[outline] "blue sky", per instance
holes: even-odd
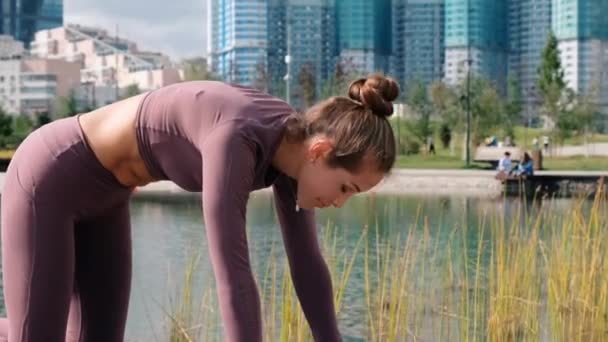
[[[162,52],[177,60],[187,57],[201,56],[206,54],[206,0],[175,0],[171,1],[163,0],[64,0],[64,23],[98,26],[104,28],[113,34],[118,24],[118,35],[138,43],[138,47],[143,50],[149,50]]]

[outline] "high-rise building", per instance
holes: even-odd
[[[210,23],[209,38],[211,51],[209,55],[212,71],[226,81],[247,85],[252,85],[256,83],[266,83],[267,73],[267,60],[268,34],[267,15],[268,4],[266,0],[208,0],[208,10]]]
[[[392,44],[391,33],[392,29],[391,0],[336,0],[336,15],[337,47],[341,61],[345,63],[346,68],[361,74],[371,73],[377,71],[389,72],[389,60],[392,50]]]
[[[295,107],[300,108],[312,105],[319,89],[326,80],[333,69],[333,63],[336,54],[335,47],[335,27],[333,23],[333,6],[327,6],[327,0],[289,0],[287,4],[285,21],[286,39],[285,46],[291,57],[291,65],[290,100]]]
[[[5,34],[13,36],[18,40],[24,42],[27,48],[34,37],[37,31],[59,27],[63,26],[63,0],[1,0],[0,7],[0,34]]]
[[[446,47],[445,68],[445,78],[447,83],[453,85],[461,83],[466,76],[469,62],[472,73],[488,79],[494,82],[504,91],[507,71],[508,40],[507,27],[507,1],[485,0],[446,0],[445,7],[445,43]]]
[[[444,37],[444,0],[395,0],[393,6],[393,52],[391,66],[391,74],[399,80],[405,92],[409,83],[415,80],[428,84],[443,78],[443,74],[445,51],[444,46],[445,42]]]
[[[269,84],[268,85],[268,91],[277,96],[284,97],[286,85],[284,78],[286,74],[286,68],[285,57],[287,54],[287,49],[286,45],[287,41],[286,36],[287,35],[286,14],[287,6],[284,0],[269,0],[268,5],[267,21],[268,25],[267,48],[267,60],[268,64],[267,68]]]
[[[509,62],[508,75],[518,82],[524,107],[523,112],[525,119],[529,122],[535,114],[540,103],[540,99],[538,95],[538,70],[542,61],[542,53],[551,29],[551,0],[509,0],[509,14],[508,18],[509,38]]]
[[[604,112],[608,111],[608,19],[608,0],[552,0],[553,11],[552,16],[552,27],[557,39],[563,69],[568,86],[578,93],[588,93],[591,89],[596,93],[598,102]]]

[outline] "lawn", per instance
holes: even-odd
[[[439,147],[436,155],[429,155],[424,153],[409,155],[400,155],[397,159],[396,166],[400,168],[419,169],[461,169],[465,168],[465,163],[462,157],[462,148],[456,148],[453,154],[447,149],[443,149]],[[543,160],[543,169],[552,171],[567,170],[602,171],[608,170],[608,158],[595,156],[586,157],[582,156],[574,156],[570,157],[558,157],[548,158],[546,156]],[[478,169],[490,169],[490,164],[486,163],[477,163],[471,162],[471,168]],[[474,152],[472,152],[471,161],[473,158]]]

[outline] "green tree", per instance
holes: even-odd
[[[502,100],[493,84],[484,78],[476,77],[471,77],[471,89],[470,93],[471,97],[470,101],[471,105],[471,141],[474,146],[480,144],[483,138],[491,133],[496,133],[502,122],[505,116],[504,106]],[[463,103],[463,109],[466,108]]]
[[[406,102],[409,106],[416,116],[415,120],[407,124],[409,131],[418,139],[421,144],[425,144],[427,137],[432,136],[431,121],[432,106],[429,98],[427,88],[423,83],[416,79],[410,86],[407,96]]]
[[[508,77],[507,97],[505,105],[504,112],[505,116],[503,126],[503,132],[505,136],[510,136],[512,139],[514,136],[514,128],[515,124],[519,121],[523,107],[522,100],[521,88],[518,81],[510,74]]]
[[[266,65],[263,60],[256,64],[255,73],[253,80],[253,86],[254,88],[264,92],[268,92],[270,78],[267,69]]]
[[[353,63],[351,58],[340,60],[335,66],[335,70],[332,76],[327,79],[324,83],[321,89],[321,98],[324,99],[328,98],[332,96],[346,96],[348,89],[349,84],[356,78],[357,74],[351,70],[354,68],[352,67]]]
[[[75,91],[72,89],[67,96],[61,96],[57,98],[55,105],[55,109],[54,111],[55,117],[66,117],[73,116],[79,113],[79,107],[78,102]]]
[[[298,74],[298,94],[297,94],[301,101],[301,104],[304,109],[308,108],[314,104],[316,96],[316,83],[314,66],[309,63],[305,63],[301,68]]]
[[[461,107],[454,89],[449,87],[444,83],[440,81],[436,81],[430,85],[430,100],[434,112],[440,116],[442,122],[453,129],[459,129],[463,128]]]
[[[452,139],[452,132],[450,128],[446,123],[442,123],[440,127],[440,131],[439,133],[443,148],[446,149],[449,147]]]
[[[596,82],[586,94],[576,94],[576,95],[569,91],[569,110],[565,111],[566,118],[562,119],[567,121],[567,124],[559,125],[559,130],[558,134],[561,141],[570,135],[575,134],[583,137],[585,145],[587,144],[588,136],[592,132],[597,131],[596,125],[597,119],[601,116],[597,102],[599,91],[599,86]],[[563,130],[570,130],[568,131],[561,131]]]
[[[15,145],[16,145],[22,142],[28,134],[30,134],[34,127],[34,124],[32,120],[29,115],[24,114],[16,116],[13,122],[13,141]]]
[[[430,87],[430,101],[432,105],[434,113],[438,114],[441,119],[440,139],[444,148],[452,147],[454,133],[460,131],[464,130],[463,118],[463,111],[459,101],[459,99],[454,89],[448,86],[441,81],[434,81]],[[452,154],[454,151],[452,148]]]
[[[125,88],[125,89],[122,96],[121,95],[121,99],[125,99],[128,98],[141,94],[141,91],[138,84],[137,83],[133,83],[129,85]]]
[[[0,108],[0,148],[6,148],[11,136],[13,133],[13,117],[6,112],[1,106]]]
[[[40,127],[52,121],[51,118],[47,112],[41,112],[36,114],[34,127],[33,128],[35,129]]]
[[[199,57],[197,58],[186,59],[182,61],[184,80],[185,81],[210,80],[219,80],[219,77],[211,72],[208,68],[207,61],[203,58]]]
[[[538,80],[538,87],[542,102],[541,110],[543,114],[557,124],[560,118],[564,119],[562,112],[565,107],[562,100],[566,86],[564,79],[564,72],[562,68],[559,53],[557,40],[552,31],[550,33],[542,53],[541,64],[538,70],[539,77]]]

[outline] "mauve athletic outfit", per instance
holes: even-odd
[[[294,110],[283,101],[252,89],[211,81],[197,81],[171,85],[149,92],[139,105],[136,122],[137,139],[140,152],[151,175],[158,179],[170,180],[189,191],[202,191],[203,211],[211,261],[215,276],[226,341],[262,341],[262,324],[259,296],[250,265],[245,226],[247,200],[251,191],[273,185],[275,203],[295,289],[316,341],[337,341],[341,338],[337,328],[330,275],[319,249],[313,210],[295,211],[296,182],[272,167],[271,160],[281,140],[285,118]],[[129,203],[132,190],[120,184],[112,174],[100,164],[88,146],[76,117],[53,121],[32,133],[19,147],[7,171],[1,202],[2,258],[4,289],[8,318],[0,322],[0,328],[5,337],[10,330],[9,342],[122,341],[127,313],[131,276],[131,245]]]

